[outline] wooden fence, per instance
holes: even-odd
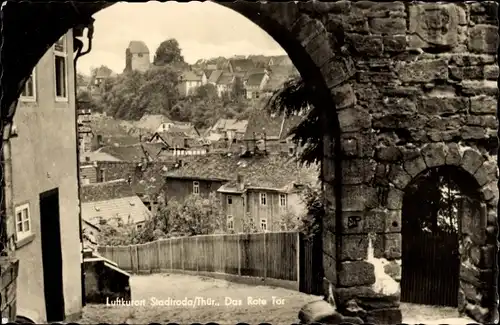
[[[314,242],[304,240],[301,235],[295,232],[266,232],[268,233],[208,235],[165,239],[143,244],[124,246],[101,246],[97,249],[99,254],[117,263],[120,268],[132,273],[146,273],[178,271],[203,275],[226,275],[235,280],[246,278],[263,280],[276,285],[287,283],[287,287],[291,286],[296,289],[308,293],[317,293],[322,277],[314,263],[311,263],[312,256],[321,251]]]

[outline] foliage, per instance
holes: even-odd
[[[163,66],[168,65],[174,63],[183,63],[184,61],[178,41],[175,39],[169,39],[162,42],[157,49],[154,57],[153,64],[157,66]]]
[[[258,227],[255,223],[254,218],[252,218],[252,215],[248,212],[247,212],[242,220],[241,234],[242,233],[256,233],[261,232],[260,227]]]
[[[98,241],[100,245],[126,245],[150,242],[156,240],[173,236],[184,235],[190,236],[216,233],[225,231],[226,226],[219,201],[214,192],[207,198],[192,194],[185,201],[181,202],[174,200],[169,201],[168,205],[161,205],[156,214],[149,219],[145,221],[142,228],[136,229],[134,225],[111,226],[109,225],[101,226],[101,231],[98,237]]]
[[[295,76],[286,81],[282,86],[274,92],[267,102],[266,106],[269,112],[290,115],[302,113],[306,114],[306,118],[290,131],[293,141],[303,147],[303,150],[300,157],[301,161],[307,164],[316,163],[321,161],[323,155],[322,134],[321,130],[319,110],[315,106],[311,104],[311,100],[314,96],[309,88],[305,84],[303,80],[300,76]]]
[[[326,213],[324,206],[322,192],[320,188],[307,187],[303,194],[303,199],[305,203],[307,208],[307,212],[305,216],[301,219],[301,224],[298,230],[304,234],[306,239],[310,239],[321,234],[323,218]]]

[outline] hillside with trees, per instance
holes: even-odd
[[[147,72],[132,71],[109,76],[100,90],[100,96],[91,96],[90,91],[80,90],[77,99],[96,112],[104,112],[110,117],[123,120],[139,120],[144,114],[162,114],[174,120],[192,122],[198,129],[204,129],[211,126],[220,118],[228,118],[243,119],[247,118],[255,103],[251,103],[244,98],[244,88],[242,79],[237,77],[232,88],[233,96],[218,96],[215,86],[207,84],[198,88],[193,96],[185,97],[180,96],[178,89],[180,76],[189,66],[184,60],[177,40],[171,38],[161,43],[155,53],[152,67]],[[79,76],[78,81],[83,80],[83,76]],[[101,67],[104,71],[107,67]]]

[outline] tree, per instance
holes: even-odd
[[[169,66],[163,66],[147,71],[144,76],[144,81],[139,90],[140,93],[145,95],[144,99],[145,111],[144,113],[153,114],[163,114],[168,115],[170,110],[176,102],[179,96],[177,87],[178,83],[178,74],[176,70]]]
[[[169,39],[162,42],[157,49],[154,57],[153,64],[157,66],[162,66],[174,63],[184,63],[184,59],[181,54],[181,50],[178,41],[175,39]]]
[[[257,233],[261,231],[257,226],[255,223],[254,219],[250,213],[248,211],[243,218],[242,221],[242,229],[241,233]]]
[[[196,97],[203,100],[207,100],[211,102],[213,102],[217,100],[218,99],[218,95],[217,90],[215,86],[211,84],[206,84],[196,88],[195,93],[195,97]]]
[[[302,223],[302,218],[293,211],[289,209],[287,209],[281,213],[278,218],[274,223],[274,228],[275,230],[284,231],[293,231],[297,230],[301,227]]]
[[[314,95],[310,89],[305,84],[301,76],[289,78],[279,89],[277,89],[266,103],[266,107],[270,113],[286,114],[287,116],[301,112],[306,114],[305,119],[295,127],[290,130],[293,141],[303,147],[301,155],[301,161],[307,164],[320,162],[323,156],[322,133],[322,128],[320,124],[320,111],[311,102]]]

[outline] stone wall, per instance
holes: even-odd
[[[494,316],[494,289],[490,289],[493,283],[493,244],[496,240],[496,209],[498,197],[496,118],[498,65],[495,55],[497,48],[497,5],[492,2],[457,4],[424,4],[395,2],[379,3],[366,1],[352,2],[342,1],[326,5],[319,9],[327,11],[317,18],[324,26],[335,24],[344,28],[346,44],[343,57],[352,64],[354,73],[346,74],[346,79],[333,89],[342,135],[342,195],[340,220],[335,220],[335,179],[334,174],[335,162],[331,147],[325,147],[325,173],[327,201],[332,209],[329,218],[325,221],[324,246],[325,279],[336,286],[336,297],[341,309],[348,305],[369,321],[394,323],[401,320],[398,304],[400,292],[390,289],[391,281],[386,282],[385,292],[375,284],[390,275],[395,281],[400,281],[401,257],[402,198],[406,187],[417,175],[430,168],[451,164],[466,171],[478,182],[485,212],[474,230],[476,241],[466,237],[462,242],[461,288],[459,309],[481,322],[489,322]],[[379,263],[384,265],[386,272],[375,272]],[[375,255],[370,259],[368,252],[371,244]]]

